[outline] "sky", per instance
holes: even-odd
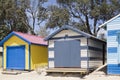
[[[45,3],[46,8],[48,5],[56,5],[56,0],[47,0],[49,1]]]
[[[48,0],[48,2],[46,2],[42,5],[45,7],[48,7],[50,5],[56,5],[56,0]],[[29,17],[29,23],[31,26],[33,21],[31,15],[28,11],[27,14]],[[40,26],[39,28],[37,21],[37,17],[36,20],[35,27],[36,25],[35,29],[35,33],[36,32],[40,30]],[[36,1],[32,0],[31,1],[31,5],[34,5],[33,1],[34,2],[36,3],[34,4],[37,4],[37,0]],[[50,33],[52,33],[56,30],[52,29],[51,28]],[[45,26],[45,22],[44,22],[40,25]]]
[[[48,2],[46,2],[42,5],[44,5],[44,7],[48,7],[50,5],[57,5],[56,2],[56,0],[48,0]],[[99,35],[104,33],[106,38],[106,31],[102,29],[98,32],[98,36]],[[36,24],[38,23],[36,23],[35,32],[39,31],[40,27]],[[57,29],[52,29],[51,28],[50,33],[52,33]],[[45,22],[44,23],[43,21],[42,26],[45,26]],[[32,23],[32,20],[30,20],[31,22],[29,23]],[[91,22],[92,24],[92,19]],[[34,1],[35,0],[33,0],[33,1]],[[37,1],[36,0],[36,2],[37,2]],[[37,19],[36,20],[37,22]],[[97,26],[98,26],[98,25],[97,24]]]

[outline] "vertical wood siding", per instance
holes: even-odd
[[[31,46],[31,69],[34,69],[38,67],[47,65],[48,63],[48,51],[47,46],[31,45],[30,48]]]

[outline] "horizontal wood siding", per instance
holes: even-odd
[[[101,49],[103,48],[103,43],[92,39],[88,39],[88,46],[90,46]]]
[[[101,51],[88,50],[89,56],[90,57],[102,58],[104,56],[101,55]]]
[[[55,40],[49,40],[49,46],[48,46],[48,49],[49,51],[48,52],[49,52],[48,57],[49,58],[49,67],[53,67],[54,64],[53,64],[53,62],[50,61],[54,61],[54,43],[55,41],[61,41],[65,39],[61,39],[61,40],[59,40],[59,39],[57,40],[56,38]],[[82,68],[86,68],[87,67],[87,63],[85,61],[87,61],[87,48],[86,47],[85,48],[83,47],[82,49],[80,48],[80,58],[81,58],[80,64],[81,63],[81,66]],[[75,38],[74,40],[80,40],[81,42],[80,46],[87,46],[87,39],[86,38]],[[66,40],[71,40],[71,39],[66,39]],[[85,62],[83,66],[83,62]],[[73,40],[73,39],[72,40]]]
[[[53,38],[56,37],[64,37],[65,35],[72,36],[76,36],[81,34],[75,32],[71,30],[64,30],[60,32],[53,37]]]
[[[87,60],[85,61],[81,61],[81,68],[87,68],[88,67],[87,62],[88,64]]]
[[[87,57],[87,50],[85,49],[86,50],[81,50],[80,55],[81,53],[81,57]]]
[[[49,51],[49,58],[54,58],[54,51]]]
[[[102,61],[93,61],[89,60],[89,68],[97,68],[101,66],[102,65]]]
[[[49,60],[49,65],[48,63],[49,67],[50,68],[54,68],[54,61]]]
[[[107,24],[107,30],[119,30],[120,28],[120,17],[117,18]]]
[[[79,37],[80,35],[83,36],[82,35],[70,30],[64,30],[60,32],[51,39],[49,41],[49,46],[48,44],[49,51],[49,55],[48,53],[49,57],[48,55],[49,61],[49,68],[52,67],[54,67],[54,42],[57,41],[72,40],[80,40],[80,60],[81,58],[80,63],[81,68],[87,68],[88,66],[88,64],[87,59],[88,61],[87,52],[87,38],[85,37]],[[69,36],[69,37],[65,39],[65,37],[64,39],[65,35]]]
[[[54,40],[50,40],[48,46],[49,48],[53,48],[54,46]]]
[[[120,56],[119,58],[120,53],[117,52],[119,52],[118,45],[119,45],[118,42],[118,32],[120,32],[120,17],[117,18],[107,24],[107,65],[108,63],[107,70],[108,70],[107,73],[110,74],[120,74],[120,69],[119,60]]]
[[[89,65],[89,67],[92,68],[96,68],[102,65],[103,65],[103,43],[102,42],[91,39],[88,39],[88,46],[92,47],[88,49]]]
[[[108,64],[107,67],[107,73],[110,74],[120,74],[120,64]]]

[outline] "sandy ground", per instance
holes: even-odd
[[[80,74],[69,74],[65,76],[64,76],[60,74],[54,74],[46,75],[46,74],[44,71],[42,74],[38,74],[36,71],[28,72],[24,72],[20,74],[14,75],[2,74],[2,72],[1,74],[2,70],[0,70],[0,80],[120,80],[120,76],[116,76],[106,75],[104,71],[97,71],[88,75],[87,75],[82,78],[78,75]]]

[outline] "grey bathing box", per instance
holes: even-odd
[[[105,58],[105,49],[106,43],[103,41],[91,35],[81,31],[77,29],[70,26],[63,26],[63,27],[59,29],[44,39],[48,41],[48,57],[49,63],[48,67],[51,68],[93,68],[98,67],[104,64]]]

